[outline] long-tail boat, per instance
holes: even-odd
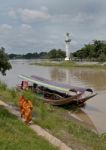
[[[29,77],[24,75],[19,75],[19,77],[23,80],[21,84],[22,85],[17,85],[17,89],[31,89],[34,93],[35,91],[36,96],[43,100],[43,101],[48,103],[52,105],[58,105],[56,106],[67,105],[72,104],[72,103],[80,105],[84,104],[87,100],[92,98],[98,94],[96,92],[95,94],[91,88],[84,88],[80,87],[72,86],[68,84],[58,83],[57,82],[45,79],[44,78],[33,75]],[[29,82],[33,84],[31,85],[29,85]]]

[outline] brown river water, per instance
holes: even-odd
[[[12,68],[10,71],[7,71],[7,75],[5,77],[1,75],[0,74],[0,79],[6,83],[11,87],[15,87],[17,83],[18,83],[21,81],[18,77],[19,74],[22,74],[30,76],[31,75],[36,75],[52,80],[59,82],[71,84],[76,86],[85,87],[89,87],[91,88],[98,93],[98,95],[86,102],[86,104],[84,108],[81,108],[81,112],[80,112],[76,114],[75,113],[71,114],[69,110],[70,115],[85,123],[98,131],[98,133],[106,133],[106,70],[99,69],[79,68],[72,68],[52,67],[47,67],[31,65],[28,64],[34,61],[32,60],[11,60]]]

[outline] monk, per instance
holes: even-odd
[[[31,101],[29,100],[25,100],[27,101],[24,101],[23,105],[24,115],[25,121],[28,125],[30,122],[31,120],[32,122],[32,112],[33,106]]]
[[[24,96],[22,95],[19,100],[19,104],[21,116],[21,118],[24,117],[25,110],[23,108],[23,102],[24,104],[26,100]]]

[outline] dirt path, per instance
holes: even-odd
[[[38,135],[43,137],[47,140],[52,144],[58,147],[59,147],[60,150],[73,150],[64,143],[60,140],[55,137],[39,126],[34,124],[29,126],[31,129],[34,129],[32,130],[38,134]],[[18,109],[16,108],[18,107],[15,107],[4,102],[0,100],[0,105],[4,106],[5,108],[9,110],[9,112],[10,112],[16,116],[19,117],[17,118],[23,121],[20,116],[20,113]]]

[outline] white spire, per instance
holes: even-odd
[[[66,56],[65,60],[69,60],[70,58],[70,54],[69,50],[71,39],[69,33],[66,33],[66,37],[65,41],[66,45]]]

